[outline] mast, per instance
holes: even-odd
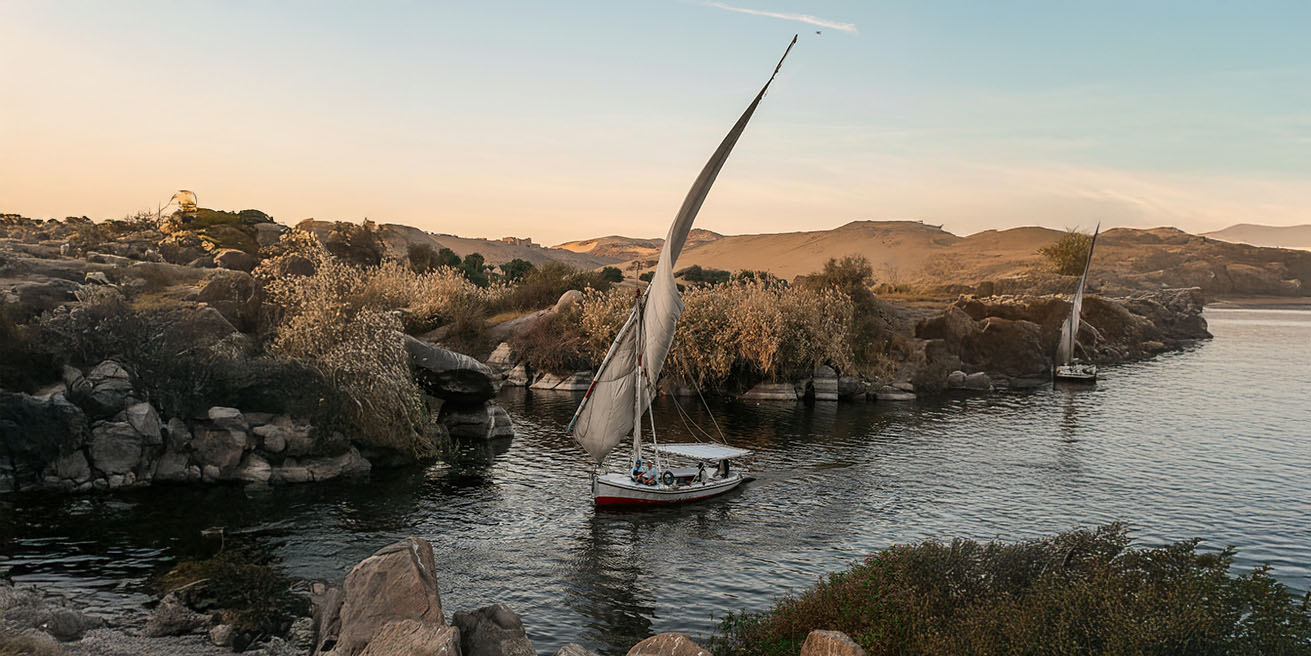
[[[640,291],[636,301],[635,313],[637,317],[635,339],[637,347],[634,351],[634,396],[635,402],[633,426],[633,449],[632,460],[636,461],[641,456],[641,430],[642,404],[642,346],[643,342],[642,325],[642,298]]]
[[[650,401],[643,388],[658,379],[673,341],[675,325],[684,308],[673,273],[675,263],[685,244],[693,223],[713,184],[795,42],[795,36],[770,77],[722,141],[693,183],[668,232],[651,283],[640,297],[631,320],[632,329],[620,331],[570,425],[574,438],[597,464],[601,463],[628,435],[632,436],[635,455],[640,453],[641,439],[640,420]]]
[[[1061,364],[1066,365],[1072,364],[1075,358],[1075,350],[1076,340],[1081,324],[1081,314],[1083,294],[1086,281],[1090,268],[1093,251],[1100,227],[1098,222],[1091,239],[1083,270],[1071,301],[1071,314],[1062,325],[1057,357]]]

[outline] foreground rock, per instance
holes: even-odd
[[[815,630],[810,632],[802,646],[800,656],[865,656],[866,652],[848,636],[844,633],[837,631]]]
[[[390,622],[383,627],[360,654],[364,656],[459,656],[470,653],[461,651],[460,630],[453,626],[445,626],[417,620],[399,620]]]
[[[519,616],[503,604],[497,604],[469,612],[461,611],[454,614],[451,623],[459,629],[460,641],[463,656],[537,656],[532,643],[526,636],[523,624]]]
[[[671,632],[655,635],[640,642],[627,652],[627,656],[712,656],[709,652],[703,649],[683,633]]]
[[[469,356],[425,343],[406,335],[405,346],[411,358],[417,381],[428,394],[450,403],[465,405],[479,405],[491,399],[499,389],[498,378],[488,366]]]
[[[412,620],[441,627],[446,626],[435,576],[435,565],[431,546],[426,540],[410,537],[382,548],[353,568],[345,580],[339,616],[340,630],[334,641],[330,636],[320,636],[318,644],[336,643],[331,653],[337,656],[356,656],[393,621]],[[389,631],[389,640],[401,640],[403,635],[428,635],[429,630],[394,628]],[[323,625],[331,625],[334,621],[328,620]]]

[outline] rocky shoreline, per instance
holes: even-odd
[[[537,651],[527,636],[521,617],[502,603],[465,611],[444,612],[432,545],[422,538],[409,537],[381,548],[353,567],[342,582],[293,582],[290,593],[304,600],[310,613],[287,622],[281,635],[256,634],[223,621],[229,610],[216,605],[214,589],[223,582],[202,578],[167,592],[147,617],[99,616],[87,612],[66,596],[0,581],[0,653],[28,653],[43,656],[217,656],[235,651],[263,656],[292,656],[323,653],[334,656],[537,656]],[[683,633],[661,633],[639,641],[625,656],[712,656],[693,639]],[[813,630],[801,650],[801,656],[864,656],[864,651],[843,633]],[[570,642],[557,649],[551,656],[599,656],[580,644]]]

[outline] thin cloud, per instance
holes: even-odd
[[[785,13],[730,6],[720,2],[703,2],[705,6],[736,12],[769,17],[805,23],[821,27],[852,33],[856,33],[857,29],[855,23],[847,23],[829,20],[806,14]]]

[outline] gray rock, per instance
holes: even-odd
[[[141,402],[129,406],[124,412],[125,419],[130,426],[143,436],[144,443],[151,446],[158,446],[163,444],[162,429],[161,421],[153,406],[148,403]]]
[[[504,384],[513,387],[527,387],[532,381],[532,374],[526,363],[520,363],[512,368],[507,375]]]
[[[437,623],[408,619],[388,622],[369,642],[359,656],[461,656],[461,634],[458,628]]]
[[[348,451],[337,456],[309,459],[302,462],[302,466],[309,472],[312,481],[330,480],[339,477],[350,477],[366,475],[371,471],[371,465],[368,460],[364,459],[356,448],[352,446]]]
[[[337,656],[356,656],[388,623],[399,620],[413,620],[440,625],[444,625],[444,617],[435,574],[435,565],[431,545],[421,538],[410,537],[382,548],[355,566],[346,577],[340,615],[340,628],[333,654]]]
[[[174,417],[169,420],[164,428],[168,448],[177,451],[182,451],[189,445],[192,439],[192,434],[185,422],[178,418]]]
[[[220,268],[245,272],[251,272],[259,262],[258,258],[246,252],[235,249],[221,249],[213,254],[214,265]]]
[[[197,429],[191,444],[195,462],[205,468],[212,466],[224,473],[229,472],[239,464],[247,443],[247,434],[242,431],[203,427]]]
[[[471,405],[491,399],[499,389],[499,379],[490,368],[472,357],[427,344],[407,335],[405,339],[405,345],[411,359],[417,381],[427,394],[440,398],[445,401]]]
[[[209,409],[207,415],[209,419],[217,428],[244,432],[249,430],[249,424],[240,410],[233,408],[216,406]]]
[[[313,653],[320,653],[332,650],[337,643],[341,627],[340,613],[344,600],[344,594],[341,588],[320,583],[313,583],[311,590],[311,614]]]
[[[305,653],[311,651],[315,643],[314,623],[312,617],[300,617],[293,621],[287,636],[288,641],[297,653]]]
[[[579,303],[583,300],[583,292],[571,289],[564,292],[559,298],[553,308],[554,311],[558,313],[566,312],[577,307]]]
[[[991,391],[992,387],[991,380],[987,373],[981,372],[967,375],[961,388],[965,389],[979,391]]]
[[[711,656],[711,654],[700,647],[688,636],[682,633],[671,632],[658,634],[650,637],[640,642],[627,652],[627,656]]]
[[[228,647],[232,646],[234,638],[234,630],[232,626],[227,624],[220,624],[211,628],[208,633],[211,643],[219,647]]]
[[[890,385],[886,385],[878,389],[875,399],[880,402],[903,402],[914,401],[917,396],[913,393],[904,391]]]
[[[283,233],[287,231],[287,227],[275,222],[256,223],[253,227],[255,231],[257,244],[262,247],[270,246],[276,244],[280,239]]]
[[[519,354],[515,352],[508,342],[501,342],[492,352],[488,358],[487,365],[493,370],[503,372],[513,368],[519,360]]]
[[[62,457],[55,462],[55,472],[58,477],[79,484],[90,480],[91,476],[90,466],[84,453],[80,450],[76,450]]]
[[[815,401],[835,401],[839,400],[839,381],[836,375],[828,376],[820,376],[818,370],[811,384]],[[832,368],[824,367],[819,368],[832,372]]]
[[[121,365],[111,360],[107,360],[97,365],[86,377],[91,386],[89,401],[100,416],[111,416],[119,411],[125,406],[132,391],[131,376]]]
[[[92,429],[92,435],[88,450],[91,464],[98,470],[106,475],[125,474],[131,472],[141,461],[144,454],[144,438],[127,422],[100,421]]]
[[[960,389],[964,388],[967,376],[963,371],[955,370],[950,373],[947,378],[946,383],[948,389]]]
[[[263,450],[269,453],[276,454],[282,453],[287,448],[287,435],[292,431],[283,425],[270,423],[255,428],[252,432],[260,438],[260,442]]]
[[[514,431],[511,419],[505,410],[493,402],[489,402],[476,406],[458,406],[454,404],[444,404],[438,420],[448,431],[452,437],[461,438],[490,440],[514,437]]]
[[[868,391],[868,386],[865,381],[858,377],[850,376],[842,376],[838,378],[838,398],[844,401],[860,399],[864,397]]]
[[[552,656],[598,656],[600,655],[588,650],[578,643],[568,643],[557,650]]]
[[[59,394],[42,400],[26,394],[0,392],[0,459],[0,478],[8,478],[8,487],[36,487],[58,459],[80,448],[86,440],[87,428],[85,414]]]
[[[157,637],[183,635],[205,631],[210,625],[211,621],[208,616],[195,612],[184,601],[185,594],[179,594],[183,591],[174,591],[165,595],[150,615],[142,632],[147,637]]]
[[[565,378],[549,373],[542,373],[528,386],[535,390],[554,390],[564,382]]]
[[[240,465],[233,473],[233,479],[249,483],[268,483],[272,476],[272,469],[268,461],[257,453],[247,453]]]
[[[790,383],[777,383],[763,382],[758,384],[739,397],[745,400],[768,401],[796,401],[798,397],[794,386]]]
[[[462,611],[454,613],[451,624],[459,629],[460,646],[463,656],[536,656],[536,652],[531,642],[526,636],[522,622],[518,615],[503,604],[496,604],[468,612]]]
[[[813,630],[808,635],[800,650],[800,656],[866,656],[865,651],[847,635],[839,631]]]
[[[187,470],[190,457],[185,453],[175,451],[170,448],[159,459],[153,480],[164,482],[183,482],[188,480]]]

